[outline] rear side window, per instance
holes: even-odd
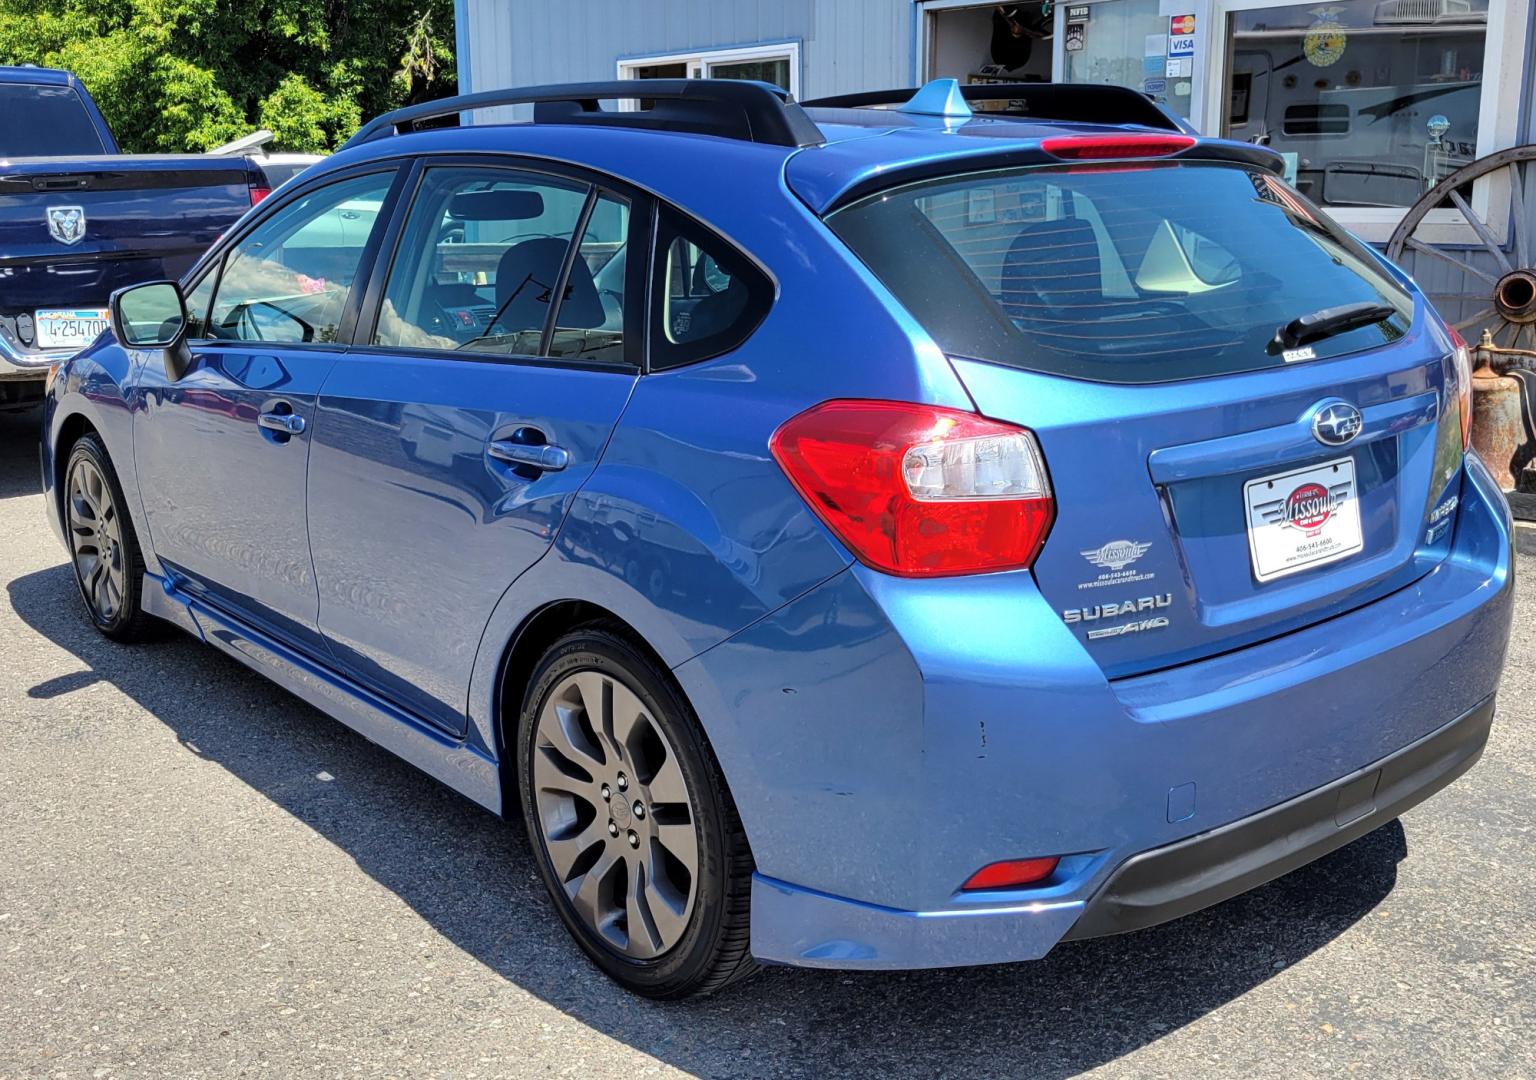
[[[629,204],[584,183],[513,169],[469,166],[429,169],[414,202],[386,288],[374,341],[379,346],[512,356],[551,356],[600,362],[624,362],[625,250],[629,227]],[[577,257],[571,258],[572,242],[579,235]]]
[[[772,303],[775,289],[769,277],[739,250],[676,211],[666,208],[660,213],[651,300],[656,307],[652,320],[650,363],[656,369],[675,367],[714,357],[738,348],[756,328]]]
[[[832,214],[827,221],[948,352],[1076,378],[1131,383],[1187,379],[1284,365],[1284,350],[1272,344],[1280,327],[1305,314],[1366,301],[1392,309],[1390,316],[1307,344],[1322,359],[1389,343],[1407,331],[1413,301],[1361,246],[1274,176],[1235,165],[1168,164],[1129,167],[1041,167],[979,173],[914,184],[879,193]]]
[[[91,156],[104,154],[105,147],[97,129],[78,94],[72,87],[25,84],[0,85],[0,116],[7,118],[0,125],[0,157]]]

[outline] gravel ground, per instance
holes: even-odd
[[[1114,939],[1071,944],[1030,965],[893,976],[774,970],[711,1000],[661,1007],[627,996],[592,971],[543,899],[522,835],[212,650],[182,637],[139,649],[113,646],[88,630],[36,487],[35,414],[0,416],[0,724],[6,743],[0,766],[0,1077],[404,1075],[1010,1076],[1536,1076],[1536,532],[1522,532],[1522,598],[1493,741],[1476,770],[1435,799],[1338,853],[1244,897],[1162,928]]]

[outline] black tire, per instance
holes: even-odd
[[[93,625],[107,638],[124,643],[142,643],[158,636],[159,624],[141,608],[141,592],[145,569],[141,551],[116,472],[98,435],[88,431],[73,444],[60,480],[65,529],[76,586]],[[77,481],[89,476],[100,479],[92,494],[95,507],[77,501]],[[104,593],[91,567],[92,550],[102,573],[113,577],[118,584]],[[92,522],[102,522],[104,530],[87,529]]]
[[[625,636],[601,627],[579,629],[560,639],[547,651],[533,672],[518,720],[516,735],[520,800],[535,861],[556,908],[571,934],[602,971],[628,990],[652,999],[675,1000],[716,991],[758,970],[749,952],[749,912],[753,859],[723,776],[692,710],[666,674]],[[626,954],[584,920],[555,870],[536,796],[533,759],[539,734],[537,721],[555,690],[569,685],[572,675],[594,672],[636,694],[651,723],[674,749],[686,786],[698,843],[690,914],[678,940],[657,955],[642,960]]]

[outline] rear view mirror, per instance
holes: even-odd
[[[110,316],[112,329],[119,342],[125,346],[137,349],[171,349],[179,345],[186,331],[187,319],[184,302],[177,283],[168,281],[142,284],[119,290],[110,297]]]
[[[539,192],[515,189],[494,189],[490,190],[460,192],[449,201],[448,216],[456,221],[508,221],[533,219],[542,215],[544,211],[543,199]]]

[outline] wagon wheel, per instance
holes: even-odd
[[[1388,242],[1387,256],[1395,262],[1411,249],[1419,258],[1416,275],[1430,300],[1463,336],[1475,344],[1482,329],[1490,330],[1495,344],[1515,348],[1536,349],[1536,238],[1528,235],[1536,226],[1536,145],[1527,145],[1496,152],[1452,172],[1411,206]],[[1478,242],[1471,245],[1433,242],[1419,236],[1427,214],[1434,209],[1458,209],[1471,226]],[[1508,221],[1510,234],[1501,247],[1486,223],[1475,215],[1467,202],[1474,181],[1503,174],[1506,183],[1494,185],[1495,201],[1487,220],[1493,224]],[[1426,262],[1438,264],[1434,272]]]

